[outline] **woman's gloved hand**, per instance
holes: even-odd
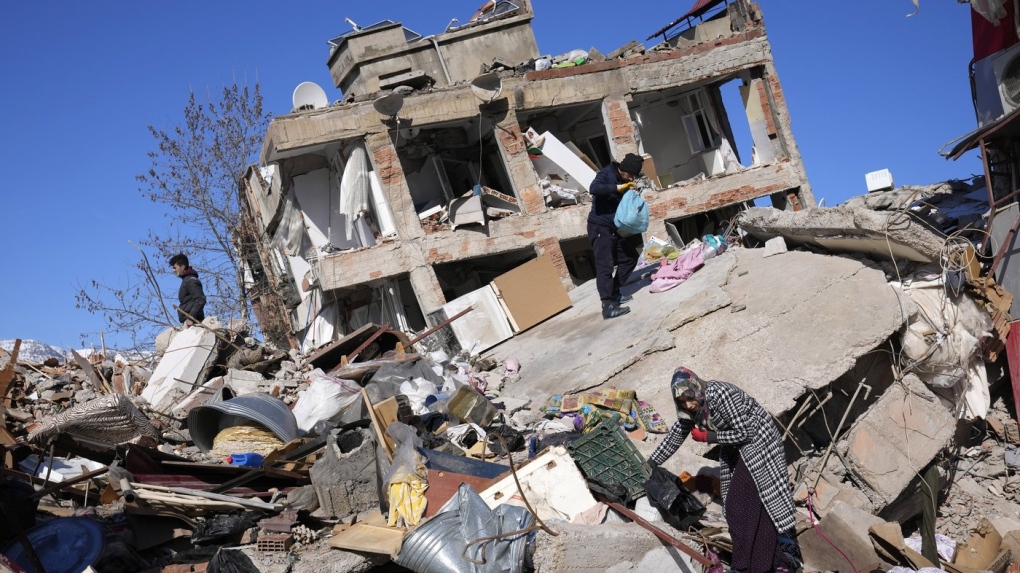
[[[618,192],[623,193],[630,189],[634,186],[634,182],[625,182],[625,183],[618,185],[617,188]]]
[[[691,431],[691,435],[694,440],[700,442],[707,442],[707,430],[698,427],[694,427]]]

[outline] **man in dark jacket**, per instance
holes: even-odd
[[[178,311],[179,320],[186,327],[190,327],[196,322],[201,322],[204,318],[204,308],[206,301],[202,285],[198,277],[198,273],[190,266],[187,256],[183,254],[177,254],[170,259],[169,263],[172,267],[175,275],[182,279],[178,295],[179,300]]]
[[[596,286],[602,302],[602,314],[604,319],[614,318],[630,312],[629,307],[621,305],[633,298],[621,294],[620,287],[626,283],[636,266],[642,244],[640,235],[621,237],[613,220],[623,195],[633,187],[633,180],[640,174],[644,159],[635,154],[628,153],[621,162],[612,162],[597,173],[589,188],[593,201],[587,224],[588,237],[593,249],[596,272]]]

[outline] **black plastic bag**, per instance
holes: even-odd
[[[220,549],[213,557],[210,561],[207,569],[207,573],[259,573],[259,569],[253,564],[249,557],[239,550],[224,550]]]
[[[242,511],[236,511],[229,514],[221,514],[213,516],[197,526],[194,530],[191,539],[193,545],[215,545],[238,544],[244,532],[256,526],[259,518],[256,514]]]
[[[659,510],[666,517],[666,522],[680,530],[685,530],[696,522],[704,515],[706,508],[683,484],[679,477],[660,467],[656,466],[652,471],[651,475],[645,485],[645,489],[652,506]]]
[[[506,454],[500,441],[496,436],[501,436],[511,452],[521,451],[524,447],[525,443],[522,433],[506,425],[502,425],[494,427],[490,427],[486,438],[488,442],[490,451],[498,456]]]

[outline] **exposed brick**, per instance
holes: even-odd
[[[163,573],[190,573],[192,570],[192,566],[189,564],[173,564],[165,567],[162,570]]]
[[[766,123],[768,136],[776,136],[776,127],[774,121],[772,110],[769,100],[767,91],[762,81],[755,79],[754,83],[759,95],[759,99],[760,103]]]
[[[193,569],[196,573],[204,573],[208,568],[208,562],[204,562],[206,563],[200,563],[194,564]]]
[[[371,279],[375,279],[380,277],[384,274],[380,271],[374,271],[369,273],[370,280]]]
[[[522,233],[521,232],[521,236],[525,238],[533,238],[537,235],[537,231],[526,231]]]
[[[532,214],[540,213],[545,211],[545,203],[543,194],[534,189],[530,188],[522,191],[521,196],[522,202],[527,213]]]
[[[558,238],[554,237],[550,237],[536,242],[540,255],[544,255],[548,256],[561,279],[569,279],[569,271],[561,249]]]

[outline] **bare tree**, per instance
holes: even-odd
[[[231,229],[239,223],[241,203],[237,182],[245,167],[256,160],[271,116],[265,111],[258,83],[251,89],[236,83],[225,87],[217,100],[210,93],[202,104],[193,91],[184,110],[183,121],[167,130],[151,125],[147,127],[155,142],[155,149],[147,153],[152,163],[146,172],[137,176],[142,195],[165,206],[166,229],[153,231],[140,243],[157,258],[150,266],[143,253],[123,287],[112,287],[96,279],[78,285],[77,307],[105,317],[112,330],[131,335],[137,341],[153,340],[151,334],[167,326],[165,303],[176,303],[175,291],[168,293],[169,302],[161,299],[152,266],[159,268],[174,254],[184,252],[199,272],[207,295],[207,315],[215,314],[223,318],[249,318],[249,308],[245,296],[243,269],[231,241]]]

